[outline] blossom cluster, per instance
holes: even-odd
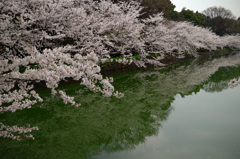
[[[203,49],[211,51],[217,50],[218,48],[222,48],[228,46],[228,47],[240,49],[240,36],[228,36],[220,37],[213,33],[208,28],[204,28],[195,26],[189,22],[180,22],[168,21],[163,18],[161,13],[156,15],[148,19],[144,20],[145,25],[144,30],[144,40],[147,45],[146,46],[149,51],[153,53],[161,53],[164,57],[164,53],[169,53],[178,57],[182,57],[183,53],[186,52],[190,53],[196,56],[197,49]]]
[[[6,138],[10,138],[14,140],[17,139],[15,140],[29,139],[33,140],[35,139],[32,134],[27,134],[26,136],[26,133],[29,133],[33,131],[34,130],[39,130],[39,128],[37,127],[30,127],[30,125],[27,126],[29,127],[25,127],[11,126],[6,126],[2,123],[0,121],[0,137]],[[14,135],[14,133],[21,134],[23,135]]]
[[[1,76],[4,82],[10,79],[16,82],[20,80],[20,81],[24,81],[21,86],[19,83],[19,90],[8,91],[8,93],[4,93],[0,96],[2,100],[1,105],[4,103],[13,103],[7,107],[1,107],[0,112],[10,111],[14,112],[18,109],[29,108],[33,105],[38,102],[42,102],[42,98],[34,90],[30,91],[33,87],[33,85],[29,85],[28,82],[33,81],[46,81],[46,86],[52,90],[52,94],[55,95],[59,93],[65,104],[70,103],[73,105],[78,106],[80,105],[74,102],[74,98],[66,95],[62,90],[56,91],[60,81],[68,78],[72,78],[75,80],[81,80],[81,84],[84,85],[95,92],[101,92],[105,96],[111,96],[114,92],[114,87],[109,83],[113,80],[109,80],[108,78],[104,79],[100,73],[101,69],[98,65],[98,58],[96,54],[92,52],[84,56],[76,53],[72,58],[71,55],[63,52],[65,52],[72,48],[68,46],[52,49],[54,50],[46,49],[41,54],[34,46],[28,46],[27,50],[30,55],[20,59],[16,58],[12,60],[12,64],[2,65],[2,72],[6,72],[11,71],[8,73],[3,73]],[[26,66],[25,72],[19,72],[20,63],[22,66]],[[36,69],[27,66],[33,63],[39,67]],[[96,85],[99,80],[100,86]],[[36,100],[29,100],[33,97]],[[115,93],[117,97],[120,95]]]
[[[0,114],[8,111],[14,112],[17,110],[21,110],[25,108],[32,108],[30,107],[38,102],[42,102],[43,100],[36,92],[36,91],[30,89],[33,89],[33,85],[27,85],[27,83],[25,82],[19,82],[18,86],[19,88],[18,90],[14,89],[13,91],[9,91],[6,93],[2,93],[5,91],[3,90],[8,90],[13,88],[14,87],[13,83],[11,86],[7,85],[9,87],[0,87],[3,89],[0,89],[1,94],[0,95]],[[10,103],[10,105],[2,107],[1,107],[3,103]],[[7,82],[0,81],[0,85],[2,85]],[[4,79],[3,77],[2,80]]]
[[[125,58],[121,59],[116,59],[115,61],[118,63],[122,63],[124,65],[129,65],[134,61],[132,59],[128,59]]]

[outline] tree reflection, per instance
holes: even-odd
[[[220,92],[224,90],[230,88],[228,87],[233,87],[237,86],[237,82],[238,83],[235,78],[238,78],[240,73],[240,67],[221,67],[217,72],[213,74],[203,87],[204,90],[208,92]]]
[[[240,62],[240,53],[236,55],[212,60],[201,64],[194,60],[190,65],[179,67],[162,73],[158,70],[142,72],[120,78],[115,78],[114,86],[118,90],[125,93],[125,97],[120,99],[102,97],[100,94],[96,94],[84,89],[79,90],[78,85],[66,86],[63,89],[76,98],[79,96],[83,107],[76,108],[69,105],[63,105],[60,99],[56,98],[51,98],[39,107],[27,110],[18,111],[14,113],[1,114],[0,121],[8,121],[8,125],[30,123],[32,125],[37,125],[40,130],[33,135],[36,137],[35,141],[13,141],[9,139],[0,139],[1,150],[0,148],[1,158],[13,158],[16,156],[23,158],[90,158],[104,151],[111,152],[134,149],[135,146],[145,141],[146,137],[158,134],[161,124],[166,121],[173,108],[171,104],[178,93],[184,96],[197,92],[202,88],[208,92],[219,91],[228,88],[227,83],[232,79],[240,76],[240,68],[234,66],[239,66]],[[42,92],[46,97],[47,92]]]

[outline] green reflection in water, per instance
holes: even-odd
[[[64,105],[60,99],[50,97],[49,91],[42,91],[41,93],[47,100],[42,104],[28,110],[24,110],[13,113],[5,113],[0,115],[0,121],[6,125],[16,125],[23,126],[28,123],[41,129],[32,133],[36,138],[34,141],[24,140],[20,142],[7,139],[0,139],[0,150],[1,158],[95,158],[99,157],[105,158],[107,153],[116,154],[115,158],[123,153],[126,154],[125,150],[136,150],[145,142],[149,142],[149,139],[155,140],[154,136],[159,135],[169,123],[168,118],[174,107],[170,106],[178,93],[183,97],[194,93],[198,93],[202,89],[211,92],[221,91],[229,86],[227,84],[231,79],[240,77],[240,54],[224,58],[216,59],[199,64],[196,60],[190,64],[173,69],[164,72],[160,70],[142,72],[131,74],[127,76],[118,76],[113,84],[117,90],[124,92],[125,97],[120,99],[103,97],[99,94],[95,94],[76,84],[62,87],[69,94],[73,95],[82,105],[79,109],[69,105]],[[179,137],[175,136],[173,141],[178,141],[179,145],[183,144]],[[151,151],[144,151],[146,156],[150,155]],[[194,119],[194,115],[189,112],[189,116]],[[146,147],[142,150],[149,150]],[[176,123],[176,128],[180,127]],[[142,153],[138,153],[137,158]],[[178,129],[173,130],[178,132]]]
[[[150,159],[185,159],[189,158],[198,159],[240,159],[240,116],[239,117],[240,108],[239,104],[240,100],[239,96],[240,92],[240,87],[226,90],[224,92],[214,93],[208,93],[202,90],[195,95],[188,96],[183,98],[178,95],[177,94],[176,99],[172,104],[174,110],[169,117],[168,121],[164,123],[157,136],[147,137],[145,142],[138,145],[134,150],[109,153],[105,152],[95,157],[95,159]]]

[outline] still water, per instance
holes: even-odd
[[[213,159],[240,159],[240,86],[233,88],[229,88],[229,82],[233,79],[239,79],[240,75],[240,53],[232,56],[209,60],[204,62],[197,60],[187,64],[169,69],[162,69],[152,70],[128,74],[117,75],[113,84],[117,90],[122,92],[126,95],[120,99],[103,97],[99,94],[95,94],[76,84],[60,87],[70,95],[75,96],[76,100],[82,104],[81,108],[76,108],[70,105],[64,105],[59,98],[50,96],[50,92],[42,89],[40,93],[46,101],[37,105],[33,108],[15,112],[16,113],[5,113],[0,115],[0,121],[6,125],[15,125],[24,126],[27,124],[34,126],[38,126],[40,130],[32,132],[35,137],[34,141],[28,140],[16,141],[9,139],[4,139],[0,138],[0,158],[47,158],[110,159],[185,159],[189,158],[196,159],[202,159],[206,158]]]
[[[157,135],[146,137],[145,142],[135,146],[135,149],[109,153],[106,152],[94,158],[101,159],[175,159],[185,159],[189,158],[194,159],[240,159],[240,114],[239,116],[240,108],[240,87],[235,89],[231,89],[218,93],[210,93],[202,90],[195,95],[191,95],[183,98],[179,95],[175,96],[175,100],[172,104],[173,110],[166,121],[162,125]]]

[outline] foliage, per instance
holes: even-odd
[[[217,7],[213,6],[215,7],[210,7],[205,10],[202,12],[206,17],[204,26],[206,27],[210,27],[214,33],[215,32],[217,35],[221,35],[220,36],[233,34],[240,33],[240,24],[236,19],[236,18],[232,13],[231,11],[222,7]]]
[[[170,0],[142,0],[141,3],[142,7],[143,5],[144,7],[142,11],[143,15],[142,14],[141,18],[146,18],[150,16],[153,16],[155,14],[163,12],[161,13],[163,13],[165,18],[169,19],[173,16],[174,12],[173,12],[175,7],[171,2]]]
[[[188,9],[183,8],[181,12],[179,14],[178,20],[183,21],[188,21],[193,23],[194,25],[203,26],[205,18],[201,13],[197,12],[195,14],[195,12]]]
[[[144,8],[141,11],[141,15],[138,17],[142,19],[149,18],[149,17],[162,12],[165,18],[170,19],[171,19],[176,16],[176,12],[174,10],[175,6],[172,4],[170,0],[133,0],[134,1],[141,3],[139,4]],[[131,2],[132,0],[111,0],[116,3],[117,2]]]
[[[221,36],[226,35],[233,35],[237,33],[240,33],[240,23],[234,19],[224,18],[220,17],[216,17],[212,19],[211,19],[208,17],[207,16],[205,22],[204,26],[206,27],[210,27],[212,31],[216,33],[216,34]]]

